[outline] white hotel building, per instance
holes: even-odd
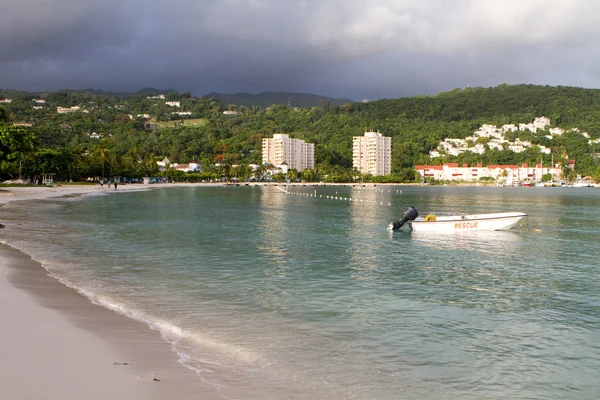
[[[542,180],[543,175],[548,174],[552,175],[552,180],[560,180],[562,176],[562,169],[558,163],[556,166],[545,166],[537,163],[534,167],[527,164],[517,165],[490,165],[484,166],[480,163],[475,167],[469,167],[466,163],[461,166],[457,163],[445,163],[442,165],[416,165],[415,169],[420,175],[422,179],[429,178],[444,181],[455,181],[478,182],[480,178],[492,178],[496,180],[504,180],[506,184],[513,184],[519,182],[538,182]]]
[[[314,143],[305,143],[304,140],[291,138],[286,134],[274,134],[272,138],[262,138],[262,158],[263,164],[271,164],[287,173],[288,169],[295,169],[301,172],[306,169],[310,169],[314,168]]]
[[[353,137],[353,168],[355,168],[364,174],[369,174],[375,176],[387,175],[391,173],[391,165],[392,149],[390,137],[384,137],[380,132],[365,132],[363,136],[357,136]]]

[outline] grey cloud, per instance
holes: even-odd
[[[78,0],[8,0],[0,16],[0,87],[30,90],[54,90],[65,87],[82,88],[93,87],[109,90],[135,90],[143,86],[172,87],[199,95],[211,91],[224,92],[278,90],[303,91],[362,99],[432,93],[457,87],[511,83],[564,84],[598,88],[600,82],[595,44],[600,38],[600,3],[590,0],[559,2],[548,0],[458,0],[450,2],[442,0],[226,0],[122,1],[82,2]]]
[[[2,62],[11,61],[17,62],[41,59],[62,59],[75,58],[92,53],[99,48],[118,46],[127,41],[135,28],[133,11],[124,7],[123,2],[116,0],[107,0],[100,2],[83,2],[76,0],[43,1],[37,0],[8,0],[7,6],[3,7],[0,17],[0,51]]]

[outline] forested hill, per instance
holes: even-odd
[[[320,107],[326,102],[338,106],[353,102],[353,100],[340,98],[332,98],[324,96],[307,93],[279,92],[266,92],[255,94],[245,93],[225,94],[212,92],[203,96],[208,99],[212,98],[220,101],[227,105],[233,105],[250,107],[254,106],[267,107],[271,105],[281,104],[288,105],[292,107]]]
[[[549,117],[554,125],[568,128],[576,126],[588,130],[600,130],[600,90],[561,86],[511,85],[504,85],[488,88],[473,88],[457,89],[431,96],[420,96],[378,101],[366,103],[355,103],[348,106],[349,112],[358,112],[367,117],[379,120],[384,120],[390,118],[415,119],[446,122],[471,121],[477,124],[485,123],[500,125],[508,123],[530,122],[534,117],[543,115]]]
[[[170,92],[162,100],[137,94],[126,98],[79,91],[64,91],[42,94],[0,90],[0,98],[9,118],[7,126],[16,123],[21,130],[34,136],[38,153],[47,155],[67,149],[70,154],[110,154],[113,169],[131,176],[136,165],[130,161],[168,158],[174,162],[200,161],[204,166],[261,163],[262,138],[281,132],[315,144],[316,174],[342,180],[352,176],[352,138],[372,129],[392,138],[393,147],[392,168],[396,179],[414,179],[414,164],[440,164],[444,162],[499,164],[538,163],[542,158],[545,165],[563,158],[563,154],[575,162],[576,173],[600,177],[598,161],[600,130],[600,90],[569,87],[557,87],[526,85],[501,85],[493,88],[474,88],[458,89],[436,95],[374,101],[366,103],[355,102],[337,106],[330,101],[321,102],[319,106],[301,107],[291,99],[289,108],[287,94],[281,93],[280,104],[257,107],[233,106],[230,102]],[[431,158],[429,152],[437,149],[440,141],[449,138],[467,138],[483,125],[528,124],[541,115],[551,119],[550,126],[535,133],[528,130],[511,132],[507,140],[527,141],[533,145],[518,153],[508,150],[488,149],[482,154],[470,151],[455,155],[442,152],[440,157]],[[33,167],[41,163],[35,159],[37,152],[11,154],[10,150],[0,142],[0,173],[13,176],[20,165]],[[88,176],[98,173],[99,165],[87,165],[86,169],[78,168],[77,174]],[[480,138],[467,146],[486,145],[489,138]],[[548,128],[563,128],[563,135],[552,135]],[[59,113],[57,107],[70,108],[67,113]],[[551,150],[551,154],[542,153],[540,145]],[[18,157],[33,157],[28,164]],[[129,161],[126,171],[122,159],[126,156]],[[82,157],[91,164],[92,157]],[[69,170],[76,176],[72,165]]]

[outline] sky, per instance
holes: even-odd
[[[0,88],[36,91],[91,88],[119,92],[132,92],[145,87],[169,88],[199,96],[212,92],[224,93],[278,91],[303,92],[361,100],[432,94],[457,88],[523,83],[600,88],[600,1],[593,0],[203,0],[4,0],[0,6]]]

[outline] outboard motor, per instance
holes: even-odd
[[[419,215],[417,209],[412,206],[410,206],[404,213],[402,219],[394,222],[389,225],[389,229],[392,230],[397,230],[399,229],[407,222],[415,220]]]

